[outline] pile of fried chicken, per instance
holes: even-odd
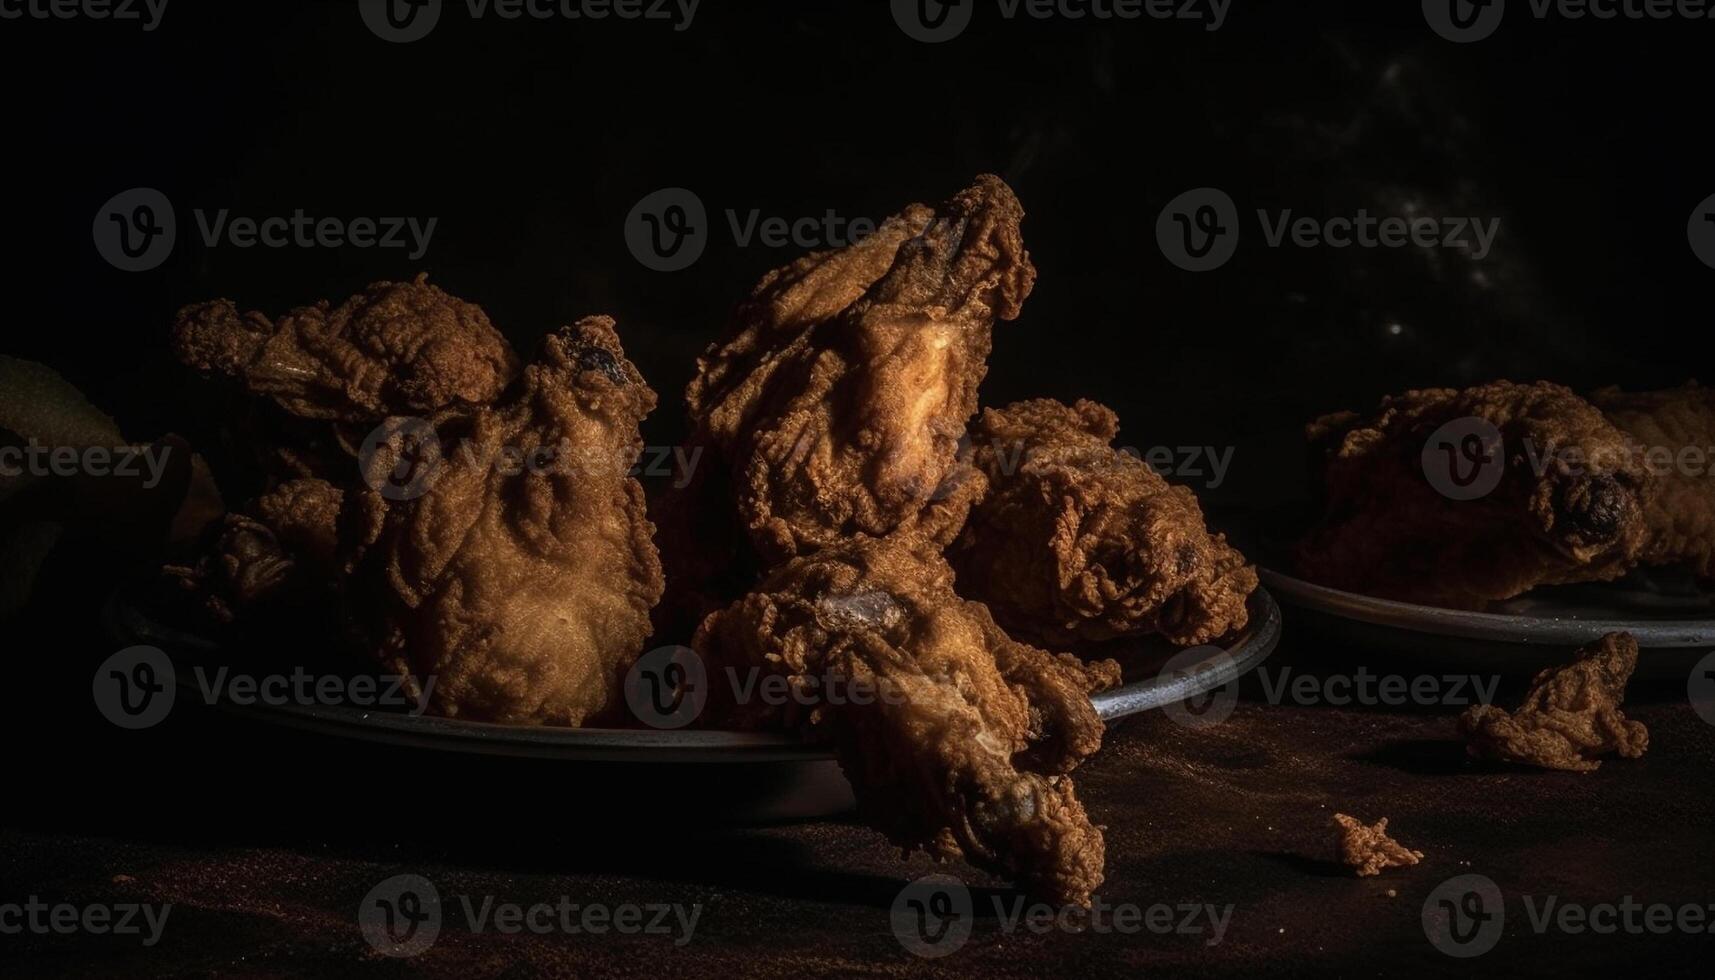
[[[701,722],[713,727],[783,729],[834,746],[866,817],[901,847],[964,860],[1015,880],[1041,900],[1086,905],[1103,878],[1103,837],[1076,797],[1069,772],[1098,749],[1104,728],[1089,695],[1120,682],[1115,661],[1076,656],[1089,643],[1156,635],[1178,644],[1208,643],[1244,627],[1256,572],[1222,535],[1209,532],[1195,497],[1112,445],[1118,420],[1102,405],[1035,400],[977,412],[995,322],[1016,319],[1036,277],[1021,237],[1022,206],[1001,179],[986,175],[939,206],[911,205],[853,246],[809,255],[762,277],[700,362],[685,399],[702,464],[687,485],[649,502],[630,469],[642,446],[638,427],[657,399],[623,352],[612,319],[592,317],[545,337],[532,361],[521,361],[480,309],[426,282],[380,283],[336,307],[324,302],[272,320],[222,300],[185,308],[174,325],[175,350],[185,364],[241,386],[264,407],[250,423],[271,481],[265,493],[225,521],[204,555],[168,570],[208,615],[230,622],[291,601],[337,603],[351,640],[380,669],[434,679],[431,709],[461,719],[574,726],[624,723],[624,677],[647,643],[691,642],[714,676],[756,670],[800,686],[842,679],[872,685],[883,697],[763,704],[717,682]]]
[[[1692,383],[1675,389],[1637,394],[1605,387],[1586,398],[1558,384],[1499,381],[1466,389],[1417,390],[1386,398],[1368,416],[1348,411],[1325,416],[1308,426],[1323,509],[1318,523],[1298,546],[1298,571],[1313,582],[1349,591],[1449,608],[1478,609],[1546,585],[1613,581],[1638,568],[1680,568],[1705,581],[1715,576],[1715,391]]]

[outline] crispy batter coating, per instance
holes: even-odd
[[[1615,388],[1600,389],[1591,399],[1614,424],[1642,443],[1645,464],[1652,476],[1656,487],[1645,509],[1647,540],[1642,557],[1646,563],[1658,565],[1684,564],[1704,578],[1715,578],[1715,477],[1715,391],[1692,383],[1679,388],[1647,393],[1625,393]]]
[[[1463,390],[1429,389],[1386,398],[1371,416],[1343,413],[1326,417],[1309,427],[1310,441],[1320,456],[1325,504],[1323,519],[1301,545],[1298,565],[1303,576],[1324,585],[1367,594],[1457,608],[1479,608],[1489,602],[1513,597],[1539,585],[1615,579],[1633,566],[1645,542],[1645,507],[1651,488],[1633,441],[1570,389],[1548,383],[1518,384],[1502,381]],[[1485,422],[1501,435],[1490,467],[1504,466],[1494,489],[1473,499],[1455,499],[1431,481],[1434,466],[1454,466],[1468,479],[1478,472],[1478,462],[1446,459],[1424,451],[1441,426],[1455,422],[1468,433],[1474,420]]]
[[[790,727],[834,745],[867,819],[898,845],[948,859],[962,856],[973,864],[1015,878],[1043,901],[1085,904],[1102,879],[1103,839],[1075,797],[1068,773],[1098,748],[1104,728],[1087,695],[1118,682],[1118,667],[1109,661],[1088,665],[1065,653],[1057,656],[1009,639],[979,603],[962,600],[952,590],[952,570],[918,539],[864,540],[799,558],[775,570],[757,590],[706,620],[694,644],[718,669],[742,672],[756,667],[799,684],[839,679],[865,686],[875,697],[827,699],[810,707],[741,702],[735,685],[712,684],[714,690],[735,690],[729,704],[715,706],[716,722],[752,727]]]
[[[1635,639],[1628,633],[1612,633],[1578,651],[1572,663],[1543,670],[1536,675],[1521,706],[1512,712],[1489,705],[1474,705],[1460,717],[1460,731],[1468,740],[1468,752],[1474,757],[1562,770],[1591,771],[1600,767],[1600,756],[1612,753],[1627,758],[1641,758],[1648,746],[1649,733],[1642,723],[1628,720],[1620,709],[1626,686],[1636,666],[1639,650]]]
[[[1358,877],[1378,875],[1385,868],[1417,865],[1425,854],[1405,847],[1387,835],[1388,818],[1382,817],[1374,826],[1366,826],[1358,819],[1342,813],[1336,813],[1331,820],[1339,835],[1336,846],[1338,861],[1353,868]]]
[[[713,446],[730,474],[729,490],[753,546],[769,564],[862,534],[920,533],[944,544],[957,532],[976,490],[955,458],[965,425],[973,413],[996,319],[1014,319],[1035,278],[1019,229],[1024,212],[1010,189],[997,177],[986,176],[939,207],[912,205],[855,246],[809,256],[768,274],[739,308],[729,338],[707,351],[686,394],[698,441]]]
[[[401,465],[409,446],[401,435],[367,462],[366,487],[355,491],[356,552],[348,559],[348,604],[363,638],[385,669],[435,679],[430,707],[448,716],[501,722],[581,725],[622,703],[621,682],[649,633],[649,612],[664,584],[639,483],[627,474],[642,448],[638,424],[655,405],[655,395],[624,355],[610,318],[591,317],[548,337],[510,398],[497,406],[436,417],[440,450]]]
[[[1014,633],[1054,644],[1158,633],[1179,644],[1205,644],[1247,623],[1246,599],[1259,583],[1255,571],[1221,534],[1210,534],[1192,491],[1169,484],[1143,461],[1110,447],[1119,427],[1113,411],[1088,400],[1070,406],[1050,400],[1033,400],[985,411],[972,429],[973,458],[991,486],[951,551],[961,593],[987,603],[999,622]]]
[[[254,395],[268,397],[292,416],[329,422],[372,423],[393,415],[425,415],[454,405],[479,406],[495,399],[518,371],[518,359],[503,336],[493,327],[482,310],[429,284],[425,273],[408,282],[378,282],[336,307],[325,301],[291,311],[274,323],[260,312],[241,313],[231,300],[221,299],[188,306],[179,312],[174,328],[174,348],[181,361],[197,369],[234,376]]]
[[[288,480],[250,504],[243,512],[227,513],[210,548],[191,565],[168,565],[163,572],[194,596],[199,605],[217,622],[231,623],[247,611],[263,605],[319,598],[330,602],[329,591],[338,563],[339,546],[338,522],[344,495],[341,489],[319,479]]]

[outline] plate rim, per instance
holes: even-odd
[[[411,714],[341,705],[238,705],[222,699],[208,704],[199,698],[196,703],[248,720],[334,737],[407,747],[478,754],[596,762],[711,763],[834,762],[835,755],[827,746],[798,742],[787,734],[703,729],[608,728],[517,725]],[[1266,587],[1259,585],[1246,600],[1251,620],[1226,646],[1210,645],[1210,657],[1170,677],[1145,678],[1095,695],[1090,699],[1105,723],[1109,723],[1228,684],[1261,664],[1278,647],[1284,627],[1280,606]],[[212,641],[154,621],[138,606],[117,592],[108,604],[109,633],[119,642],[208,651],[219,648]],[[188,671],[179,671],[178,686],[195,688]]]
[[[1325,586],[1259,565],[1259,578],[1287,604],[1352,621],[1428,635],[1523,645],[1579,645],[1597,640],[1611,632],[1629,632],[1645,649],[1690,649],[1715,645],[1715,619],[1675,620],[1577,619],[1450,609],[1360,594]]]

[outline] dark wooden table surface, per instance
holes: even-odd
[[[1706,976],[1715,935],[1676,928],[1666,934],[1535,931],[1530,915],[1552,896],[1559,905],[1715,905],[1715,730],[1689,707],[1684,678],[1634,683],[1631,711],[1653,732],[1648,756],[1584,774],[1495,769],[1466,761],[1452,731],[1457,707],[1364,707],[1270,702],[1253,675],[1231,719],[1197,732],[1156,713],[1123,721],[1077,777],[1081,797],[1108,832],[1106,905],[1171,906],[1173,927],[1164,932],[1006,928],[1015,893],[962,865],[937,867],[919,856],[904,862],[871,830],[841,819],[759,827],[722,827],[707,817],[709,789],[642,784],[637,774],[409,752],[336,743],[191,711],[145,733],[106,732],[73,743],[46,731],[34,746],[0,836],[0,901],[172,904],[159,943],[145,948],[137,937],[0,934],[3,976],[227,976],[666,977],[968,974],[979,977],[1304,974],[1387,976],[1465,970],[1501,976],[1564,971]],[[698,907],[691,935],[506,934],[469,928],[457,896],[498,902]],[[402,872],[429,878],[448,910],[435,943],[410,960],[384,958],[364,941],[356,913],[372,887]],[[974,913],[969,939],[950,955],[924,960],[897,940],[889,911],[905,882],[941,870],[969,883]],[[1503,894],[1504,932],[1488,953],[1460,962],[1429,942],[1422,907],[1440,883],[1468,873],[1489,877]],[[1359,880],[1332,863],[1328,819],[1337,809],[1370,820],[1386,815],[1398,839],[1427,854],[1421,865]],[[1274,656],[1268,669],[1350,677],[1356,666],[1299,636]],[[1178,931],[1183,906],[1215,907],[1226,924],[1217,942],[1202,912],[1195,933]],[[1359,660],[1372,672],[1426,673],[1380,654]],[[1517,693],[1518,678],[1506,679],[1500,700]]]

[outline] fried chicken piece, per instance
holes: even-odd
[[[1478,608],[1546,584],[1614,580],[1634,565],[1644,544],[1649,481],[1630,438],[1569,389],[1548,383],[1518,384],[1502,381],[1462,390],[1428,389],[1385,398],[1372,416],[1342,413],[1325,417],[1308,428],[1312,447],[1321,454],[1325,515],[1301,545],[1297,565],[1303,577],[1331,587],[1383,597],[1456,608]]]
[[[287,413],[300,418],[371,425],[393,415],[427,415],[454,405],[479,406],[493,401],[517,373],[519,361],[504,337],[494,328],[481,308],[445,293],[420,274],[411,282],[378,282],[336,307],[325,301],[290,311],[275,324],[259,312],[241,313],[231,300],[221,299],[188,306],[179,312],[174,327],[174,349],[181,362],[202,371],[229,375],[241,381],[251,393],[269,398]]]
[[[1207,643],[1246,624],[1246,599],[1259,583],[1254,568],[1219,534],[1210,534],[1194,494],[1187,488],[1170,485],[1144,462],[1110,447],[1119,429],[1114,412],[1089,400],[1070,406],[1050,400],[1033,400],[985,410],[972,430],[972,456],[991,487],[951,551],[961,593],[986,603],[1003,626],[1017,634],[1055,645],[1158,633],[1179,644]]]
[[[1337,853],[1339,862],[1354,868],[1357,877],[1376,876],[1385,868],[1417,865],[1425,854],[1405,847],[1387,835],[1388,818],[1382,817],[1374,826],[1366,826],[1359,819],[1337,812],[1332,818],[1333,826],[1338,830]]]
[[[185,591],[194,593],[203,610],[217,622],[230,623],[249,610],[269,604],[288,604],[313,596],[332,601],[328,591],[339,564],[338,520],[345,493],[340,489],[320,479],[289,480],[250,504],[244,511],[227,514],[210,549],[192,565],[167,565],[163,571]]]
[[[738,684],[710,686],[733,691],[730,704],[712,706],[713,718],[742,727],[787,727],[834,745],[865,817],[898,845],[948,859],[962,856],[974,865],[1014,878],[1042,900],[1085,905],[1102,879],[1103,839],[1076,799],[1068,772],[1099,748],[1103,727],[1088,694],[1119,682],[1118,666],[1109,661],[1087,665],[1068,654],[1054,655],[1008,638],[981,604],[960,599],[952,590],[952,568],[918,539],[862,540],[791,561],[772,572],[757,590],[705,621],[693,645],[719,670],[740,676],[754,668],[826,690],[845,684],[874,693],[868,697],[825,698],[810,707],[744,702]]]
[[[1654,480],[1655,490],[1645,509],[1646,542],[1641,559],[1651,565],[1685,565],[1702,578],[1715,578],[1715,480],[1711,480],[1711,447],[1715,447],[1715,391],[1692,383],[1676,389],[1644,393],[1625,393],[1616,388],[1601,389],[1591,399],[1615,425],[1642,443],[1644,464]]]
[[[640,484],[627,473],[642,450],[638,424],[655,405],[656,396],[624,354],[610,318],[593,316],[544,339],[540,353],[505,403],[436,417],[437,436],[411,461],[407,433],[401,431],[366,462],[365,487],[355,491],[355,553],[347,560],[347,599],[359,634],[389,672],[435,679],[430,706],[447,716],[501,722],[582,725],[623,703],[621,683],[649,632],[649,612],[664,587]]]
[[[845,249],[814,254],[768,274],[738,310],[729,337],[706,352],[686,396],[699,443],[712,446],[731,475],[729,488],[748,537],[767,565],[863,534],[918,533],[944,544],[956,534],[979,488],[957,461],[958,443],[973,413],[996,319],[1013,320],[1035,279],[1019,230],[1024,211],[1001,179],[985,176],[936,209],[916,204],[888,220],[872,235]]]
[[[1459,726],[1472,757],[1571,771],[1592,771],[1600,767],[1599,756],[1611,753],[1627,758],[1641,758],[1648,746],[1649,734],[1644,724],[1627,719],[1620,708],[1627,684],[1635,668],[1640,648],[1628,633],[1612,633],[1578,651],[1571,663],[1543,670],[1534,677],[1522,705],[1512,712],[1490,705],[1474,705],[1461,716]]]

